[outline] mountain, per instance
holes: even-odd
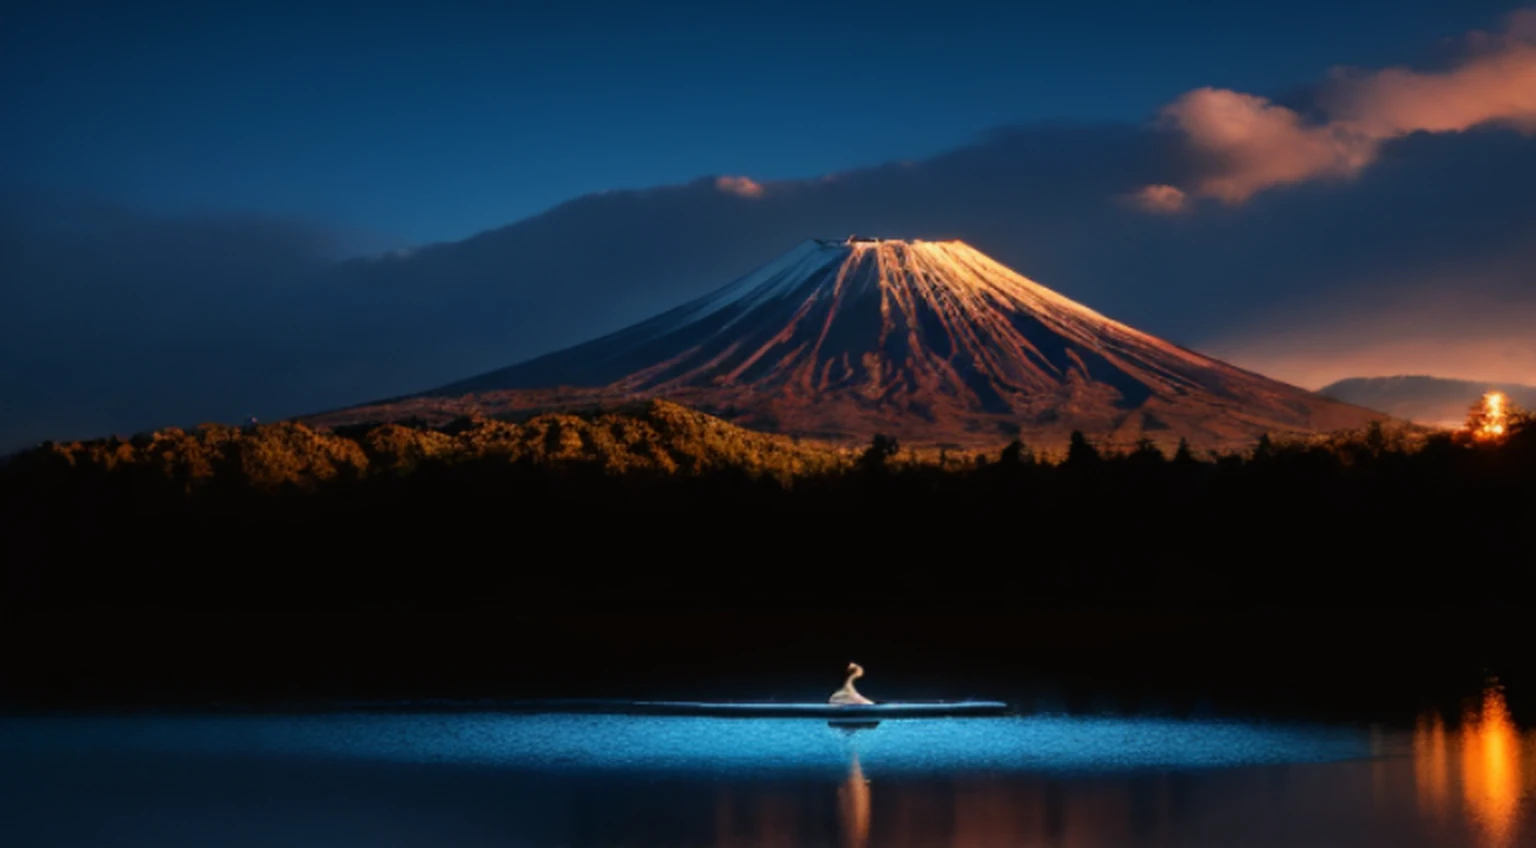
[[[1376,410],[1398,418],[1429,426],[1459,427],[1466,422],[1469,410],[1489,391],[1501,391],[1515,404],[1526,409],[1536,409],[1536,387],[1513,384],[1494,384],[1417,375],[1384,377],[1350,378],[1338,381],[1319,390],[1319,394],[1345,402]]]
[[[1145,436],[1168,447],[1185,437],[1195,448],[1246,448],[1262,433],[1305,434],[1360,427],[1386,416],[1313,394],[1179,347],[1100,314],[1018,274],[961,241],[811,239],[725,287],[610,335],[416,395],[308,419],[319,425],[473,411],[491,414],[604,404],[660,395],[753,428],[820,439],[865,441],[878,432],[915,444],[992,445],[1016,436],[1037,446],[1062,445],[1075,429],[1106,443],[1128,445]]]
[[[1318,304],[1293,322],[1315,324],[1318,347],[1335,347],[1332,304],[1343,267],[1361,271],[1350,278],[1402,281],[1409,289],[1359,290],[1371,304],[1412,306],[1427,268],[1450,276],[1427,281],[1437,320],[1389,331],[1433,345],[1473,340],[1514,351],[1529,350],[1520,320],[1536,313],[1528,275],[1536,252],[1521,222],[1536,220],[1536,139],[1503,132],[1416,134],[1393,144],[1395,164],[1344,185],[1274,193],[1246,214],[1149,215],[1123,200],[1126,191],[1179,174],[1165,148],[1178,138],[1134,125],[1014,126],[929,158],[762,184],[763,192],[743,194],[715,175],[682,184],[626,188],[584,196],[465,239],[333,263],[352,241],[323,228],[221,215],[166,216],[146,210],[67,210],[18,190],[0,190],[0,364],[0,452],[56,440],[259,418],[262,422],[412,393],[613,332],[706,293],[813,233],[867,232],[917,238],[956,237],[1108,314],[1175,339],[1215,344],[1297,304]],[[1452,286],[1456,304],[1441,304]]]

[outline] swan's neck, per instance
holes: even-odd
[[[850,672],[845,682],[845,688],[852,689],[854,680],[862,676],[861,670],[855,670]]]

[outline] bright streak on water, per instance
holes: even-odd
[[[1118,772],[1141,769],[1200,769],[1249,765],[1333,762],[1377,756],[1365,731],[1321,727],[1230,722],[1047,716],[885,720],[878,727],[850,733],[827,725],[826,720],[589,715],[477,714],[349,714],[286,716],[45,718],[0,720],[0,755],[129,752],[304,757],[397,763],[441,763],[537,770],[615,772],[846,773],[852,753],[870,773],[1039,772]]]

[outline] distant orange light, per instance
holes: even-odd
[[[1503,438],[1507,431],[1507,419],[1508,415],[1505,394],[1496,391],[1485,394],[1483,400],[1482,421],[1473,434],[1475,438],[1485,441],[1495,441]]]

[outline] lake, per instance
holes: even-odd
[[[1464,716],[1425,715],[1414,728],[1072,715],[890,720],[852,731],[817,720],[547,714],[370,712],[297,715],[16,717],[0,720],[0,820],[6,848],[95,846],[177,848],[380,846],[455,848],[502,846],[825,846],[1060,846],[1064,848],[1239,846],[1502,848],[1536,845],[1536,734],[1516,728],[1497,689]]]

